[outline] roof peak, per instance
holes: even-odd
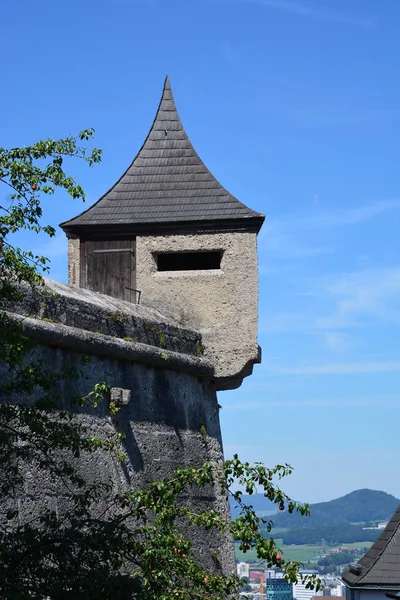
[[[175,227],[184,226],[189,223],[214,222],[223,228],[225,222],[239,219],[241,228],[248,226],[258,231],[264,219],[262,215],[250,209],[235,198],[219,183],[201,160],[191,143],[182,125],[173,96],[168,74],[165,78],[161,97],[153,123],[141,148],[131,164],[115,185],[90,208],[73,219],[60,225],[69,233],[74,233],[75,227],[84,228],[100,227],[105,228],[109,226],[123,228],[147,225],[149,229],[154,225],[165,223],[173,223]]]
[[[173,101],[172,89],[169,77],[167,74],[164,80],[164,81],[162,93],[160,103],[165,96],[169,94],[172,98]]]
[[[176,114],[181,128],[184,132],[183,126],[180,120],[179,116],[175,102],[169,77],[170,76],[166,75],[162,91],[160,100],[155,116],[153,123],[142,147],[145,145],[152,132],[161,112],[167,110],[171,112]]]

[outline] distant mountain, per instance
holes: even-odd
[[[310,516],[306,517],[296,514],[281,513],[277,512],[270,517],[274,524],[274,527],[296,529],[320,526],[345,525],[353,523],[364,523],[372,521],[383,521],[389,519],[400,504],[400,500],[385,492],[366,489],[362,489],[350,493],[344,496],[328,502],[310,504]],[[245,503],[252,504],[256,512],[269,512],[278,508],[261,494],[250,496],[243,496]],[[233,517],[237,516],[237,512],[230,504]]]

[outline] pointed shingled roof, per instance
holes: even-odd
[[[176,226],[192,223],[206,222],[211,223],[217,221],[220,226],[226,221],[241,221],[241,228],[246,227],[244,219],[248,226],[259,231],[265,216],[252,210],[233,197],[214,177],[201,160],[192,145],[181,123],[172,94],[169,78],[166,77],[160,103],[153,124],[145,141],[132,163],[116,184],[91,207],[76,217],[60,225],[68,233],[76,233],[81,230],[102,228],[103,232],[108,227],[140,227],[170,223]]]
[[[378,539],[371,547],[367,553],[355,564],[350,566],[349,570],[341,576],[345,584],[352,588],[377,588],[400,589],[400,505]]]

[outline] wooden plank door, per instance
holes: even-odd
[[[102,241],[81,241],[81,287],[127,301],[135,303],[136,299],[135,287],[136,283],[135,254],[135,240]]]

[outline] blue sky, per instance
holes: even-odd
[[[398,77],[400,4],[397,0],[110,0],[71,0],[67,2],[15,0],[2,6],[0,45],[2,51],[1,146],[20,146],[43,138],[64,136],[89,126],[96,128],[96,145],[103,149],[103,163],[92,170],[73,164],[70,168],[85,188],[91,204],[120,176],[142,143],[154,117],[165,75],[169,74],[181,119],[198,153],[216,177],[241,201],[268,216],[259,238],[260,284],[260,340],[264,360],[239,390],[221,394],[221,418],[226,455],[237,450],[243,459],[291,463],[296,470],[283,487],[296,498],[311,501],[327,500],[364,486],[400,495],[398,424],[400,416],[400,247],[399,242],[400,86]],[[60,231],[54,240],[22,238],[22,242],[51,257],[53,278],[66,281],[66,240]],[[45,202],[45,219],[55,225],[82,210],[78,203],[60,193]]]

